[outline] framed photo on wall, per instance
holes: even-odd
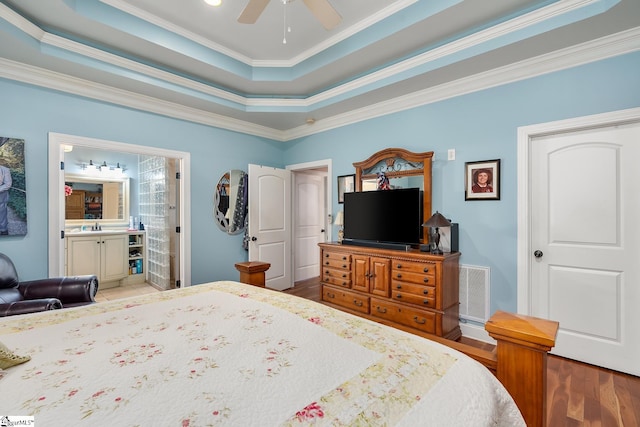
[[[346,193],[355,191],[355,173],[350,175],[343,175],[337,177],[338,199],[338,203],[344,203],[344,194]]]
[[[465,162],[465,200],[500,200],[500,159],[489,160],[470,162]]]

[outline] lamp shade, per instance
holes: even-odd
[[[335,218],[334,222],[334,226],[335,225],[342,227],[344,224],[344,216],[343,211],[338,211]]]
[[[446,219],[443,215],[437,211],[421,226],[425,227],[430,227],[434,228],[439,227],[450,227],[451,225],[450,221]]]

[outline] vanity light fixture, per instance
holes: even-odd
[[[222,2],[222,0],[205,0],[203,1],[209,5],[214,6],[220,6]]]
[[[82,163],[79,165],[86,175],[108,177],[123,177],[126,168],[122,167],[118,161],[115,166],[111,166],[105,161],[101,164],[94,164],[91,159],[88,164]]]

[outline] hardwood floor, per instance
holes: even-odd
[[[552,355],[548,357],[547,376],[547,427],[640,427],[640,378],[634,376]],[[97,300],[102,301],[159,291],[148,285],[136,285],[134,290],[130,287],[114,288],[98,292]],[[316,301],[320,301],[320,285],[318,277],[299,282],[294,287],[283,292]],[[465,343],[487,348],[490,344],[462,338]]]

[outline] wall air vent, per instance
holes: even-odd
[[[465,265],[461,265],[459,282],[460,290],[460,319],[484,323],[488,320],[490,313],[490,269],[487,267],[481,267]]]

